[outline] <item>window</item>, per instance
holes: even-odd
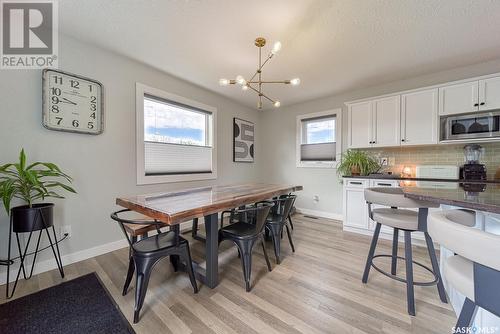
[[[214,130],[216,109],[214,108],[137,83],[137,176],[138,184],[143,184],[211,179],[216,178],[216,162]]]
[[[341,149],[340,142],[339,126],[341,117],[341,109],[299,116],[297,118],[297,167],[334,167]]]

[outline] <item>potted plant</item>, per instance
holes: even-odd
[[[339,176],[351,176],[368,175],[379,170],[381,165],[376,161],[376,159],[369,155],[367,152],[358,150],[348,150],[342,154],[341,161],[337,165],[337,172]]]
[[[36,162],[28,165],[26,159],[24,149],[21,149],[18,163],[10,163],[0,166],[0,193],[5,209],[11,216],[14,232],[30,232],[53,226],[53,203],[36,203],[47,198],[65,198],[59,194],[54,190],[61,189],[74,193],[76,193],[74,189],[63,182],[71,183],[72,178],[60,170],[58,166],[52,163],[40,162]],[[22,200],[25,204],[11,209],[11,203],[14,198]],[[42,219],[37,219],[37,213],[41,213]],[[63,178],[62,182],[58,181]]]

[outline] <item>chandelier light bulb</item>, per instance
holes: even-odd
[[[246,85],[246,81],[243,76],[239,75],[236,78],[236,82],[241,85]]]
[[[299,78],[295,78],[291,80],[290,79],[290,84],[295,86],[300,84],[300,80]]]
[[[248,85],[243,85],[242,88],[243,92],[244,91],[248,90]]]
[[[280,101],[275,101],[274,103],[274,107],[278,108],[278,106],[279,108],[281,104]]]
[[[281,50],[282,46],[281,42],[278,41],[274,43],[271,53],[274,55],[276,54]]]
[[[219,85],[222,86],[227,86],[229,84],[229,80],[224,78],[223,78],[219,80]]]

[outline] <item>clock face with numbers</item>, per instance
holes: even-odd
[[[91,79],[60,71],[46,68],[43,72],[43,124],[47,129],[97,135],[103,132],[103,88],[101,83]]]

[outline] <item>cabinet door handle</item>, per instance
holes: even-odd
[[[481,106],[485,105],[485,102],[481,102],[480,104]]]
[[[405,142],[405,139],[401,139],[402,142]]]
[[[350,184],[361,185],[364,183],[360,182],[351,181]]]
[[[479,104],[477,103],[475,103],[474,106],[475,107],[479,106]]]
[[[378,186],[393,186],[391,184],[387,183],[377,183]]]

